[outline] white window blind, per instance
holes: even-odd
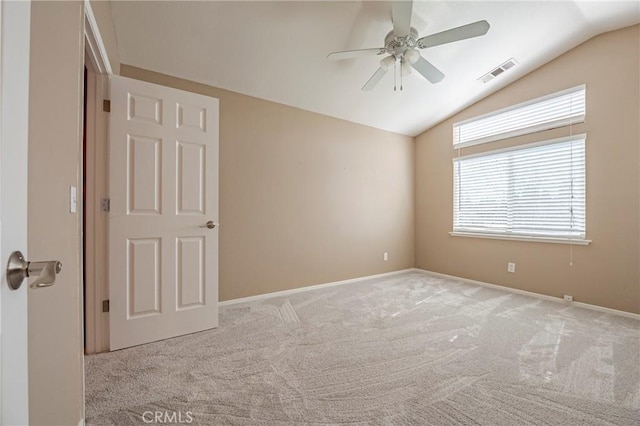
[[[453,124],[453,142],[454,148],[460,148],[507,138],[582,122],[585,118],[586,109],[585,105],[586,85],[579,86],[513,106],[481,116]]]
[[[454,159],[454,232],[510,236],[566,238],[585,239],[585,134],[566,138]]]

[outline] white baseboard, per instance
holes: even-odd
[[[496,289],[537,298],[576,307],[593,310],[601,312],[625,317],[640,320],[640,314],[628,312],[580,302],[567,302],[562,298],[537,293],[508,287],[484,282],[445,274],[417,268],[414,268],[415,271],[419,271],[431,275],[439,277],[451,279],[485,287]]]
[[[484,282],[426,270],[418,268],[410,268],[402,270],[350,279],[327,283],[262,294],[219,302],[219,306],[226,306],[239,303],[250,302],[303,292],[329,287],[347,284],[371,279],[380,278],[411,272],[419,272],[428,274],[434,276],[465,282],[471,284],[528,296],[563,304],[625,317],[640,320],[640,314],[628,312],[580,302],[567,302],[561,298],[499,285]]]
[[[252,296],[229,300],[219,302],[218,306],[226,306],[240,303],[249,302],[292,294],[324,288],[352,283],[372,279],[387,277],[404,273],[419,271],[414,268],[412,268],[402,270],[350,279],[302,287],[287,290],[268,293]]]

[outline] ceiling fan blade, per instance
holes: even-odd
[[[331,60],[338,60],[354,58],[366,56],[377,55],[381,55],[386,53],[385,48],[371,48],[365,49],[334,52],[331,53],[326,57]]]
[[[481,36],[487,33],[491,25],[487,21],[483,20],[451,29],[445,31],[420,38],[417,42],[418,48],[426,48],[471,38]]]
[[[365,91],[369,91],[373,89],[382,78],[387,72],[387,68],[379,67],[378,69],[370,78],[365,84],[362,88],[361,90]]]
[[[421,56],[416,62],[412,64],[413,68],[417,71],[429,81],[432,83],[438,83],[444,78],[444,74],[432,64]]]
[[[412,13],[412,1],[406,1],[392,1],[392,17],[395,35],[399,37],[407,37],[410,33],[410,28]]]

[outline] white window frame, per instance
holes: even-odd
[[[518,241],[557,243],[576,245],[587,245],[592,242],[584,237],[572,236],[552,236],[517,234],[511,234],[507,232],[473,232],[461,231],[452,230],[449,235],[460,237],[468,237]],[[541,146],[577,140],[584,140],[586,145],[587,134],[578,134],[571,136],[516,146],[469,155],[452,159],[452,163],[466,159],[493,155],[505,152],[514,151]],[[455,173],[453,176],[453,186],[454,190],[453,205],[454,213],[456,200],[455,195]],[[586,162],[586,151],[585,153],[585,164]],[[455,225],[455,220],[451,225]]]
[[[523,135],[584,122],[586,114],[586,83],[578,86],[567,89],[514,105],[495,111],[458,122],[453,124],[453,148],[457,149]],[[511,112],[553,99],[580,92],[584,92],[584,103],[582,112],[578,109],[578,114],[572,114],[573,107],[568,111],[571,115],[565,116],[535,125],[522,127],[502,133],[498,132],[494,133],[475,139],[470,139],[465,141],[459,142],[461,129],[466,125],[478,122],[493,117],[508,117]]]

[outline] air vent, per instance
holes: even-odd
[[[496,77],[500,74],[504,72],[505,70],[502,68],[498,68],[496,69],[490,73],[491,76]]]
[[[486,83],[503,73],[517,64],[516,60],[513,57],[483,76],[479,79],[484,83]]]

